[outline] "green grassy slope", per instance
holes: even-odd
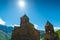
[[[56,33],[58,33],[59,39],[60,40],[60,30],[57,30]]]
[[[0,31],[0,40],[9,40],[9,38],[4,32]]]

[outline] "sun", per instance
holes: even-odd
[[[25,2],[22,0],[20,0],[18,3],[18,5],[22,8],[26,7],[25,6]]]

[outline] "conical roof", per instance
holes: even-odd
[[[29,19],[27,15],[25,14],[20,18],[25,18]]]
[[[54,26],[48,21],[47,21],[46,26]]]

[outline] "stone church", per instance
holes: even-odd
[[[45,28],[44,40],[59,40],[58,35],[58,34],[54,32],[54,29],[52,24],[48,21],[47,22]]]
[[[40,31],[35,29],[33,24],[29,22],[29,18],[25,15],[21,17],[21,19],[20,23],[21,21],[20,26],[15,26],[13,32],[12,31],[12,36],[11,40],[40,40]]]

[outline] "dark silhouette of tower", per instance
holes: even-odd
[[[21,22],[19,27],[15,26],[13,32],[12,31],[12,36],[11,40],[40,40],[40,32],[39,31],[35,29],[33,24],[29,22],[29,18],[25,15],[21,17]]]
[[[44,40],[59,40],[58,35],[58,34],[54,32],[54,29],[52,24],[48,21],[47,22],[45,28]]]
[[[54,29],[52,24],[48,21],[47,22],[45,28],[46,33],[54,33]]]

